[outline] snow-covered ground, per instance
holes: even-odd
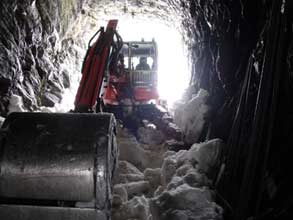
[[[136,137],[125,129],[120,128],[118,131],[117,139],[120,152],[118,169],[115,175],[114,182],[114,188],[112,218],[114,220],[125,220],[129,219],[146,220],[167,220],[171,219],[175,220],[202,219],[222,219],[222,208],[214,202],[213,192],[210,188],[211,184],[211,180],[207,177],[212,170],[216,165],[220,150],[223,146],[223,142],[219,139],[211,140],[207,142],[192,145],[189,150],[181,150],[177,152],[168,150],[168,145],[160,140],[154,131],[146,129],[140,129],[140,136],[144,136],[143,143],[137,140]],[[145,142],[149,139],[149,143]]]

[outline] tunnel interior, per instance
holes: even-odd
[[[49,1],[43,0],[11,1],[5,0],[0,2],[0,82],[0,115],[6,117],[11,111],[38,111],[42,109],[72,107],[72,101],[81,76],[80,71],[88,41],[98,28],[112,18],[118,19],[121,24],[120,30],[125,39],[149,34],[146,38],[162,39],[157,44],[166,44],[161,57],[171,56],[164,62],[173,68],[161,70],[168,75],[161,80],[168,85],[166,94],[171,94],[172,101],[184,92],[177,107],[178,113],[202,91],[208,94],[204,104],[209,108],[208,114],[204,115],[204,122],[195,143],[203,142],[218,138],[225,143],[218,161],[218,166],[211,175],[212,185],[216,203],[223,207],[223,219],[291,219],[293,214],[292,185],[290,164],[293,153],[291,137],[292,133],[292,65],[293,3],[285,0],[234,1],[206,0],[170,0],[166,1],[124,0],[79,0]],[[179,81],[184,78],[182,82],[179,87]],[[170,69],[175,72],[169,73]]]

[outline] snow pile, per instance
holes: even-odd
[[[223,143],[220,139],[216,139],[206,142],[198,144],[194,144],[189,150],[181,150],[177,152],[167,150],[166,144],[149,144],[145,144],[138,142],[134,136],[124,129],[118,129],[118,144],[120,152],[120,159],[118,171],[114,179],[114,188],[112,218],[114,220],[125,220],[129,219],[146,220],[159,220],[176,219],[180,220],[195,219],[222,219],[222,209],[217,204],[213,202],[213,191],[209,189],[211,182],[207,175],[212,172],[217,163]],[[143,132],[149,133],[147,129]]]
[[[124,160],[136,166],[138,169],[143,171],[147,168],[160,168],[163,161],[162,155],[168,150],[164,144],[158,145],[151,145],[143,144],[138,142],[135,136],[131,135],[126,129],[120,129],[118,132],[117,138],[117,142],[119,147],[119,160]]]
[[[197,142],[200,137],[202,131],[204,127],[205,123],[210,111],[210,107],[206,104],[209,97],[207,90],[200,89],[198,93],[193,97],[189,100],[184,100],[180,103],[177,103],[176,109],[174,114],[174,118],[175,122],[181,129],[184,135],[184,141],[190,144]]]
[[[186,183],[192,186],[205,186],[209,185],[209,181],[206,175],[209,175],[217,164],[220,153],[221,148],[223,148],[223,142],[219,139],[214,139],[200,144],[195,144],[188,150],[182,150],[176,153],[169,151],[166,155],[162,167],[161,182],[164,188],[170,189],[176,187],[181,184]]]

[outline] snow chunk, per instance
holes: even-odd
[[[209,173],[211,170],[216,164],[220,154],[221,149],[222,149],[224,144],[222,140],[220,139],[214,139],[209,141],[198,144],[194,144],[189,151],[190,155],[188,157],[193,159],[197,161],[199,170],[203,171],[205,173]]]
[[[152,220],[151,215],[148,200],[143,196],[139,197],[135,197],[122,205],[119,209],[112,209],[112,220],[125,220],[129,219],[144,220]]]
[[[152,193],[156,190],[159,185],[161,185],[161,168],[152,169],[148,168],[144,171],[144,179],[149,182],[151,189],[151,193]]]
[[[125,188],[127,192],[128,197],[131,198],[135,196],[141,195],[148,192],[150,189],[150,185],[148,181],[139,181],[137,182],[126,183],[124,184],[118,184],[118,186],[121,185],[120,186]]]
[[[113,205],[115,206],[119,206],[123,203],[128,201],[128,194],[126,189],[123,185],[119,184],[118,184],[114,186],[113,191]]]
[[[169,140],[165,141],[165,145],[167,149],[174,151],[178,151],[184,149],[186,147],[183,141],[178,141],[174,139]]]
[[[200,172],[199,172],[195,169],[189,169],[185,175],[183,177],[183,182],[188,184],[189,185],[193,187],[198,187],[209,186],[211,185],[211,181],[208,179],[206,175]]]
[[[164,134],[161,131],[157,130],[155,125],[151,124],[149,126],[145,127],[141,127],[139,128],[137,133],[139,141],[142,143],[152,145],[156,145],[161,144],[164,142],[165,138]]]
[[[119,183],[126,183],[131,182],[144,180],[144,174],[140,171],[132,164],[126,161],[119,161],[118,164],[117,171],[116,169],[115,175],[113,180],[114,182],[114,184]]]
[[[172,156],[170,157],[165,158],[162,166],[161,181],[163,186],[165,187],[171,180],[173,176],[176,172],[177,166],[177,162]]]
[[[150,200],[150,206],[153,217],[153,220],[186,219],[222,219],[222,210],[216,203],[212,202],[212,196],[211,191],[205,188],[201,189],[192,187],[184,183],[175,189],[168,191],[163,192],[162,194],[157,197]]]
[[[221,148],[223,148],[223,141],[219,139],[214,139],[209,141],[198,144],[194,144],[189,150],[181,150],[176,153],[172,152],[168,152],[164,155],[168,155],[163,162],[161,176],[161,181],[163,186],[169,188],[174,186],[174,181],[171,179],[175,176],[179,176],[183,178],[181,182],[187,183],[192,186],[196,186],[209,185],[209,181],[203,173],[209,174],[216,165],[219,157]],[[171,181],[172,180],[173,182],[169,187],[168,185]],[[178,180],[175,185],[178,186]]]
[[[6,119],[0,116],[0,129],[2,125],[5,120]]]
[[[169,190],[177,188],[179,186],[184,184],[183,179],[181,177],[177,176],[173,176],[171,180],[167,186],[167,190]]]
[[[175,122],[181,129],[184,135],[184,139],[186,143],[192,144],[198,141],[204,126],[207,118],[211,108],[207,105],[207,101],[209,97],[209,93],[206,90],[200,89],[196,96],[190,100],[186,102],[178,103],[175,111],[174,118]]]

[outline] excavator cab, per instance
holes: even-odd
[[[119,74],[114,73],[116,71],[110,72],[110,79],[106,88],[105,95],[103,100],[106,105],[123,105],[127,99],[129,104],[136,105],[147,104],[152,101],[156,101],[158,99],[157,84],[157,45],[154,40],[150,41],[141,41],[134,41],[124,42],[119,54],[123,61],[118,63],[118,70]],[[123,69],[121,72],[121,66],[119,66],[122,62]]]
[[[137,42],[128,42],[123,45],[125,45],[122,49],[122,53],[124,54],[128,62],[128,69],[130,77],[132,89],[133,89],[133,97],[135,104],[145,104],[150,101],[158,99],[157,84],[157,45],[155,40],[147,42],[143,41]]]

